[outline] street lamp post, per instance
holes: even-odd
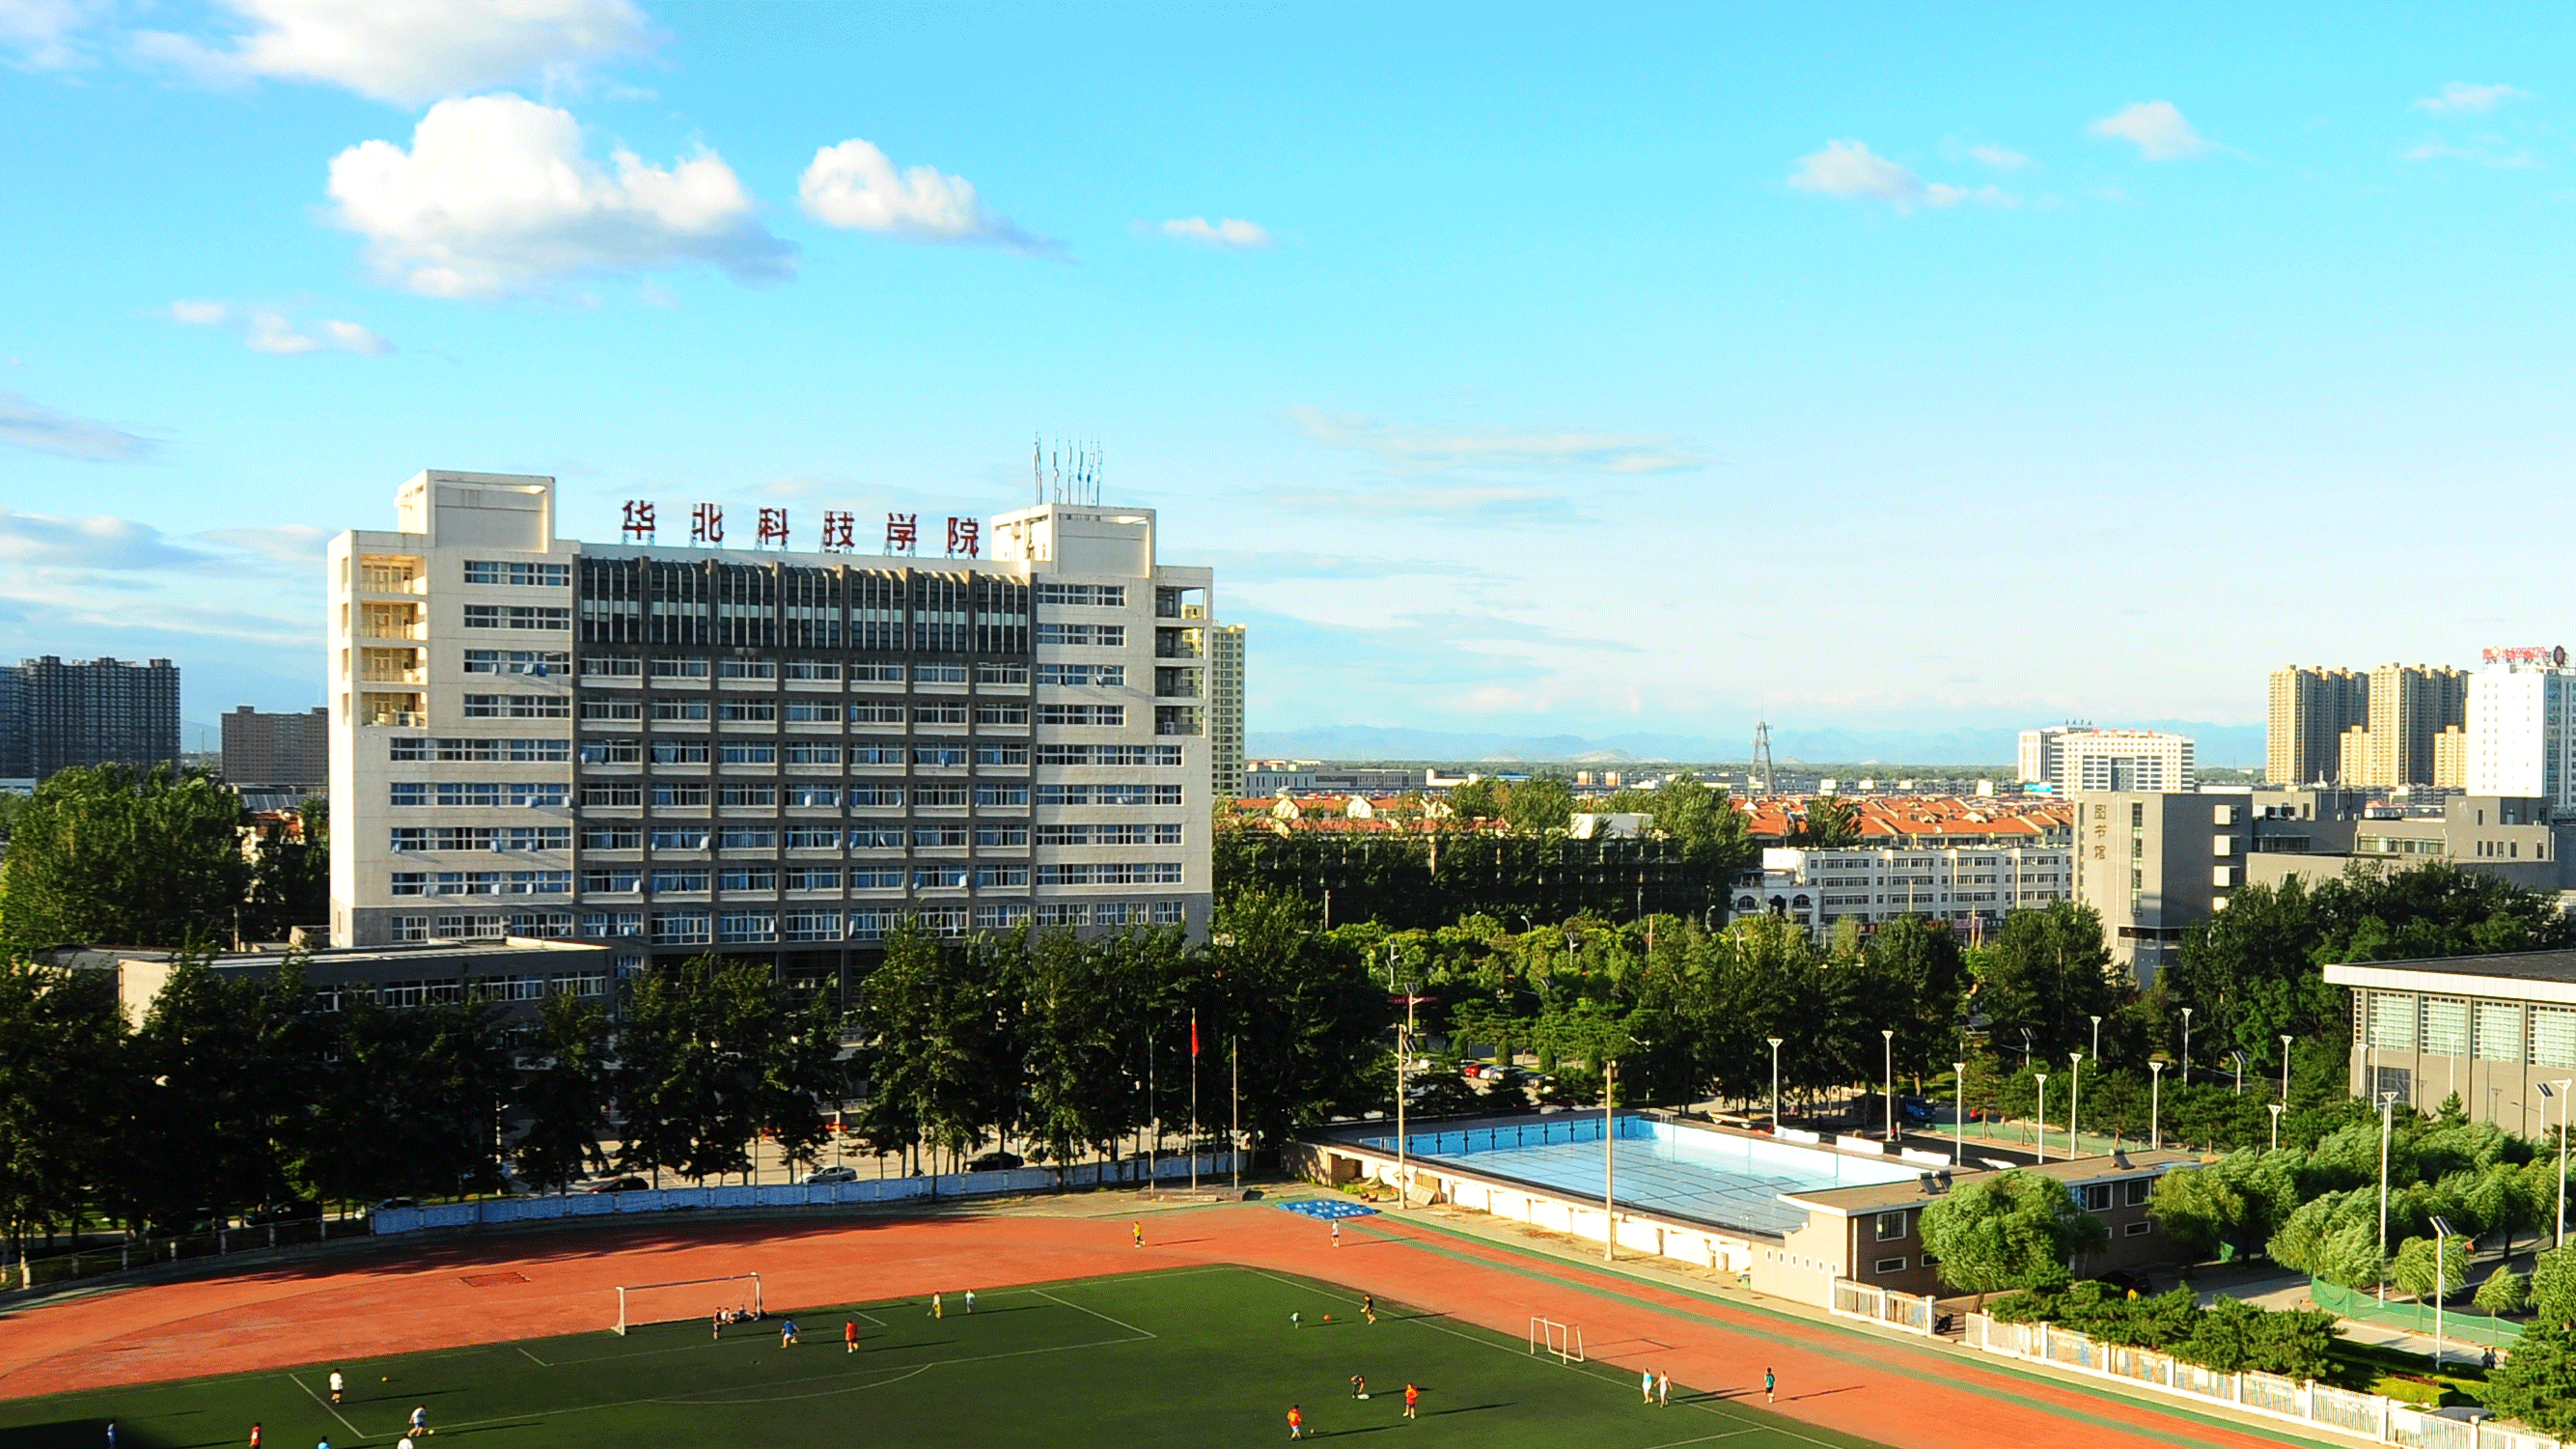
[[[2564,1247],[2566,1212],[2566,1187],[2568,1152],[2568,1103],[2570,1088],[2576,1086],[2576,1079],[2561,1079],[2555,1082],[2541,1082],[2538,1087],[2544,1096],[2556,1099],[2560,1106],[2561,1118],[2559,1134],[2561,1147],[2554,1247]]]
[[[1783,1038],[1774,1036],[1768,1039],[1772,1054],[1772,1100],[1771,1123],[1772,1132],[1776,1136],[1779,1130],[1780,1106],[1779,1065],[1779,1051]]]
[[[2445,1360],[2443,1311],[2448,1284],[2444,1263],[2446,1239],[2455,1233],[2451,1225],[2443,1216],[2433,1215],[2428,1220],[2435,1233],[2437,1265],[2434,1289],[2435,1331],[2436,1344],[2433,1357],[2434,1371],[2439,1372]]]
[[[2151,1060],[2149,1064],[2151,1075],[2151,1121],[2150,1148],[2156,1149],[2161,1147],[2160,1130],[2160,1096],[2161,1074],[2166,1064],[2160,1060]]]
[[[2025,1072],[2029,1072],[2033,1065],[2032,1058],[2034,1035],[2033,1029],[2025,1026],[2019,1029],[2023,1038],[2025,1051]]]
[[[2279,1151],[2279,1131],[2281,1117],[2285,1109],[2283,1103],[2268,1104],[2271,1120],[2271,1150],[2275,1152]]]
[[[2035,1112],[2038,1123],[2038,1143],[2037,1160],[2044,1163],[2046,1159],[2046,1135],[2045,1092],[2048,1074],[2044,1072],[2033,1072],[2037,1093]]]
[[[2189,1079],[2191,1017],[2195,1008],[2188,1006],[2179,1008],[2183,1023],[2182,1056],[2180,1081],[2187,1084]]]
[[[1883,1028],[1882,1032],[1885,1057],[1885,1096],[1887,1140],[1892,1143],[1897,1140],[1896,1115],[1893,1100],[1892,1045],[1893,1029]]]
[[[2286,1109],[2288,1098],[2292,1049],[2294,1037],[2284,1033],[2279,1038],[2283,1046],[2282,1081],[2280,1099]],[[2372,1083],[2374,1090],[2377,1083]]]
[[[2098,1063],[2100,1059],[2099,1033],[2102,1017],[2098,1015],[2093,1015],[2089,1017],[2092,1028],[2090,1056]]]
[[[1605,1214],[1605,1261],[1613,1261],[1616,1237],[1615,1192],[1615,1058],[1606,1058],[1604,1064]]]
[[[1954,1062],[1954,1071],[1956,1086],[1956,1099],[1954,1111],[1954,1166],[1962,1165],[1964,1160],[1964,1129],[1965,1061]]]
[[[2078,1134],[2078,1118],[2080,1107],[2080,1064],[2084,1055],[2082,1051],[2070,1051],[2071,1068],[2070,1077],[2070,1135],[2068,1160],[2072,1161],[2080,1154]]]
[[[2378,1096],[2383,1123],[2380,1163],[2378,1246],[2379,1256],[2384,1265],[2386,1257],[2388,1179],[2388,1166],[2390,1142],[2393,1130],[2393,1106],[2397,1096],[2395,1092],[2381,1092]],[[2378,1295],[2383,1303],[2386,1297],[2386,1278],[2383,1268]]]

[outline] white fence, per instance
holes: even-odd
[[[484,1200],[401,1209],[381,1209],[372,1214],[372,1230],[379,1235],[439,1229],[684,1210],[861,1205],[1041,1191],[1058,1187],[1142,1182],[1144,1162],[1132,1159],[1115,1164],[1084,1164],[1065,1169],[1061,1179],[1055,1169],[1039,1168],[864,1180],[845,1183],[716,1186]],[[1233,1169],[1232,1153],[1199,1156],[1195,1168],[1201,1184],[1211,1186]],[[1191,1178],[1193,1162],[1188,1157],[1166,1157],[1155,1160],[1153,1179],[1166,1184]]]
[[[2242,1410],[2415,1449],[2566,1449],[2556,1440],[2494,1425],[2447,1418],[2411,1408],[2391,1399],[2253,1372],[2223,1373],[2189,1364],[2150,1349],[2095,1343],[2086,1335],[2042,1323],[2004,1323],[1973,1313],[1966,1320],[1966,1343],[1972,1348],[2149,1387],[2187,1399],[2228,1405]]]
[[[1935,1333],[1936,1302],[1933,1298],[1899,1293],[1840,1278],[1834,1281],[1830,1311],[1836,1315],[1862,1319],[1929,1337]]]

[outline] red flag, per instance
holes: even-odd
[[[1191,1024],[1191,1053],[1195,1059],[1200,1053],[1198,1026],[1198,1019],[1194,1011]]]

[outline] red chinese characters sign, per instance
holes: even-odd
[[[2485,663],[2510,663],[2564,666],[2568,659],[2568,651],[2562,646],[2542,646],[2538,647],[2488,647],[2481,652]]]

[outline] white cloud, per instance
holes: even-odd
[[[0,443],[80,461],[120,462],[140,460],[155,452],[157,445],[151,441],[100,422],[48,408],[16,394],[0,390]]]
[[[312,525],[289,524],[267,527],[208,530],[202,537],[291,569],[301,569],[319,565],[324,560],[326,543],[332,535],[328,530]]]
[[[1973,159],[2001,170],[2017,170],[2030,164],[2031,159],[2028,155],[2002,146],[1987,144],[1970,147],[1967,154]]]
[[[1009,220],[984,209],[973,183],[922,164],[898,171],[883,151],[865,139],[854,138],[820,149],[800,177],[799,194],[804,211],[815,220],[839,229],[867,231],[916,241],[990,244],[1030,254],[1059,255],[1062,244],[1027,232]]]
[[[135,44],[147,56],[176,63],[216,81],[265,77],[336,84],[379,100],[410,105],[529,79],[568,80],[590,63],[651,49],[655,36],[630,0],[278,0],[221,0],[256,27],[218,50],[195,38],[168,32],[140,32]]]
[[[283,313],[274,310],[234,307],[218,301],[180,299],[160,313],[175,323],[194,326],[227,327],[241,334],[248,350],[275,355],[295,355],[327,350],[338,350],[374,356],[388,354],[395,350],[391,342],[358,323],[326,318],[317,324],[319,337],[303,330]]]
[[[1252,250],[1275,246],[1275,237],[1260,225],[1242,219],[1224,219],[1212,225],[1203,217],[1164,220],[1158,228],[1165,235],[1230,250]]]
[[[2464,114],[2489,112],[2507,100],[2528,98],[2529,92],[2507,84],[2481,85],[2455,81],[2444,85],[2437,96],[2420,98],[2413,103],[2415,108],[2434,114]]]
[[[1945,183],[1927,183],[1910,168],[1873,153],[1864,142],[1830,139],[1823,150],[1798,158],[1797,168],[1787,180],[1792,188],[1845,199],[1882,201],[1901,213],[1919,206],[1946,208],[1969,202],[2007,208],[2017,205],[2017,199],[1993,186],[1972,188]]]
[[[1494,426],[1444,428],[1387,422],[1363,413],[1326,411],[1305,404],[1286,408],[1285,415],[1307,438],[1324,446],[1366,451],[1407,472],[1438,472],[1473,467],[1552,473],[1583,472],[1634,474],[1688,470],[1705,466],[1708,460],[1667,435],[1525,430]]]
[[[2158,161],[2195,157],[2215,149],[2214,144],[2198,132],[2172,103],[2161,100],[2131,104],[2111,116],[2093,122],[2087,129],[2094,135],[2130,141],[2138,146],[2144,159]]]
[[[367,238],[369,260],[381,276],[420,294],[449,297],[491,297],[599,271],[624,272],[702,262],[717,266],[746,286],[792,278],[795,249],[760,225],[752,198],[722,158],[707,149],[664,169],[622,149],[612,153],[608,170],[585,157],[579,125],[569,112],[500,93],[437,103],[419,123],[409,152],[392,141],[372,140],[342,152],[330,162],[328,192],[337,204],[336,223]]]
[[[1266,491],[1264,501],[1289,510],[1347,516],[1439,518],[1459,522],[1526,522],[1573,519],[1579,516],[1568,498],[1558,493],[1534,488],[1487,486],[1471,487],[1352,490],[1281,488]]]

